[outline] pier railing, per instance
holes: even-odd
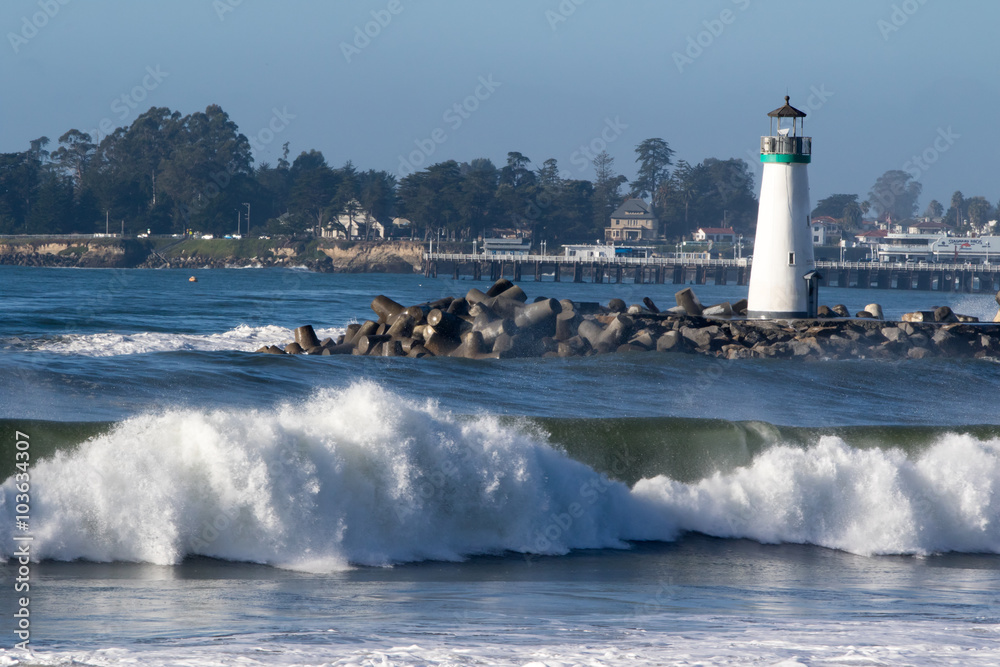
[[[750,262],[747,258],[729,259],[701,259],[650,257],[600,257],[553,255],[529,255],[508,253],[484,254],[424,253],[424,260],[471,262],[513,262],[555,264],[594,264],[612,266],[696,266],[725,268],[750,266]]]
[[[696,258],[605,256],[600,257],[503,253],[492,254],[425,253],[423,259],[433,261],[484,262],[512,262],[554,264],[576,264],[635,267],[640,266],[727,268],[747,267],[752,266],[752,258],[722,259],[702,259]],[[935,272],[939,271],[989,273],[1000,273],[1000,264],[988,264],[965,262],[954,263],[898,262],[816,261],[816,268],[820,270],[849,270]]]

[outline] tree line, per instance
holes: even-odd
[[[918,202],[923,187],[908,171],[890,170],[881,175],[873,185],[866,200],[860,201],[857,194],[833,194],[819,201],[812,213],[813,217],[828,216],[838,220],[845,230],[852,231],[861,227],[862,221],[871,211],[879,221],[887,219],[898,222],[914,218],[918,213]],[[936,199],[931,200],[921,215],[933,221],[940,221],[960,233],[981,233],[990,220],[996,220],[1000,214],[1000,202],[994,205],[984,196],[965,197],[961,191],[955,191],[950,200],[948,210]]]
[[[46,136],[33,140],[24,152],[0,154],[0,234],[103,233],[108,220],[112,231],[178,233],[190,230],[215,234],[233,233],[248,204],[253,212],[254,231],[301,236],[322,229],[344,229],[343,220],[360,221],[369,218],[386,223],[397,216],[413,222],[409,234],[419,239],[437,235],[460,241],[487,237],[501,230],[520,230],[553,244],[601,239],[613,211],[629,196],[649,200],[666,239],[678,238],[699,227],[731,226],[748,235],[755,225],[757,206],[753,176],[744,160],[708,158],[696,164],[677,159],[666,140],[647,138],[636,147],[637,176],[632,182],[615,170],[614,159],[605,150],[594,158],[595,179],[574,179],[551,158],[537,164],[520,152],[511,151],[501,167],[484,157],[465,162],[443,161],[399,179],[389,171],[357,169],[351,162],[332,168],[320,151],[308,149],[290,162],[287,142],[276,164],[254,164],[250,143],[220,106],[187,115],[157,106],[99,140],[74,128],[61,135],[54,147]],[[361,226],[362,236],[373,232]]]

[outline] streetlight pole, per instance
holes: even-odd
[[[247,232],[246,232],[249,239],[250,215],[250,203],[244,202],[243,205],[246,206],[247,210]]]

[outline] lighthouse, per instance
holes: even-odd
[[[789,105],[789,97],[785,95],[785,105],[769,113],[770,134],[761,138],[761,160],[763,168],[753,260],[749,287],[747,316],[752,319],[778,319],[816,317],[819,275],[815,272],[807,166],[811,160],[811,137],[803,136],[805,113]]]

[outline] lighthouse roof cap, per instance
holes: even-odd
[[[772,111],[767,114],[770,117],[783,117],[802,118],[806,117],[807,114],[789,104],[789,96],[785,95],[785,104],[781,107]]]

